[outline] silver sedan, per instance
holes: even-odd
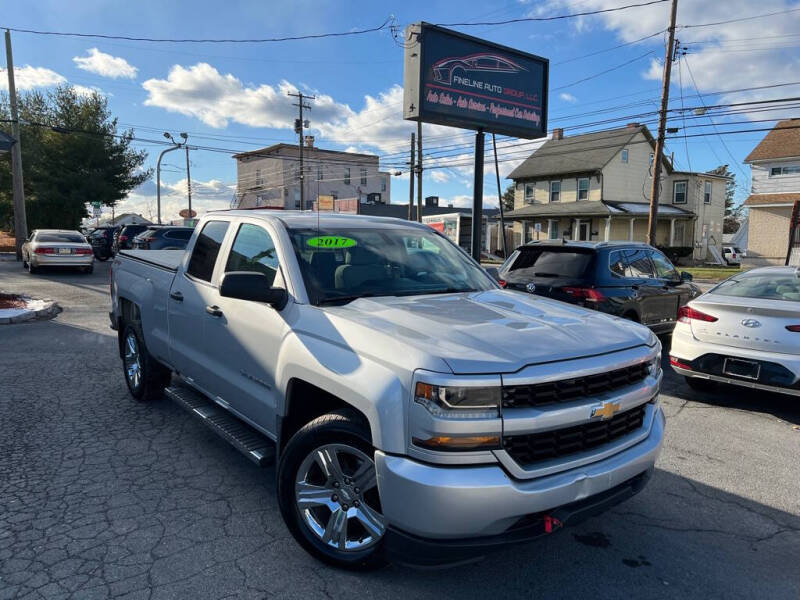
[[[23,266],[32,274],[42,267],[53,266],[61,266],[78,267],[90,274],[93,270],[94,257],[92,247],[79,231],[71,230],[39,229],[33,231],[22,247]]]
[[[710,390],[718,382],[800,396],[800,267],[765,267],[741,273],[726,280],[680,309],[678,322],[673,333],[670,362],[674,370],[687,377],[687,382],[693,389]]]

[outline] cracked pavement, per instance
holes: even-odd
[[[52,321],[0,326],[0,598],[245,599],[343,597],[356,593],[375,598],[482,598],[492,593],[507,597],[592,598],[800,598],[800,399],[727,388],[713,394],[694,393],[667,366],[662,400],[667,417],[667,438],[654,478],[643,493],[603,515],[534,543],[498,552],[475,564],[444,570],[414,570],[396,565],[374,573],[356,574],[334,570],[313,560],[294,543],[280,517],[275,496],[274,469],[259,469],[170,401],[137,405],[127,394],[112,332],[108,327],[108,263],[97,263],[93,276],[60,271],[28,276],[16,262],[0,262],[0,289],[44,295],[56,299],[65,310]]]

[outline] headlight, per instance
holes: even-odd
[[[499,410],[501,398],[501,390],[500,386],[486,387],[442,386],[422,382],[416,382],[414,400],[423,406],[433,415],[437,417],[494,419],[499,417]]]
[[[650,359],[648,368],[649,374],[656,376],[660,371],[661,365],[662,355],[660,350],[654,357]]]

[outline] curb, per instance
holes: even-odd
[[[20,314],[8,317],[4,317],[0,316],[0,324],[16,324],[36,320],[45,320],[53,318],[63,310],[54,300],[47,298],[36,298],[22,294],[19,295],[28,300],[38,300],[44,303],[43,307],[33,310],[27,310]]]

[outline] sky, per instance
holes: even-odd
[[[379,154],[382,169],[401,174],[392,177],[391,201],[404,204],[408,197],[407,155],[410,135],[417,125],[402,119],[403,63],[402,31],[409,22],[476,23],[587,12],[639,3],[647,0],[535,0],[358,2],[296,0],[281,2],[195,0],[191,2],[58,1],[0,2],[0,27],[154,38],[255,38],[293,36],[374,28],[389,20],[398,28],[351,36],[271,43],[162,43],[12,32],[17,89],[42,89],[69,82],[83,93],[104,93],[122,128],[135,130],[136,147],[148,150],[147,167],[154,167],[162,147],[146,140],[161,140],[164,132],[187,132],[190,144],[202,147],[190,153],[193,206],[198,212],[230,206],[236,190],[235,152],[253,150],[279,142],[296,143],[294,99],[287,94],[299,90],[316,96],[307,117],[318,147]],[[463,32],[550,59],[549,126],[565,128],[565,136],[643,121],[655,132],[670,3],[561,20],[452,27]],[[766,86],[800,82],[800,3],[786,0],[744,1],[679,0],[677,36],[685,53],[673,65],[670,107],[698,108],[728,103],[800,96],[800,84],[762,89]],[[775,118],[800,115],[800,111],[746,105],[746,112],[713,116],[674,112],[667,126],[680,128],[666,146],[681,170],[705,171],[727,163],[737,179],[736,201],[743,202],[749,191],[749,167],[742,161],[766,132],[752,132],[730,135],[719,132],[772,127]],[[424,196],[435,195],[457,206],[471,206],[473,132],[424,124]],[[172,220],[186,204],[185,154],[173,151],[162,161],[162,213]],[[498,135],[502,189],[511,182],[504,177],[538,145]],[[155,216],[155,176],[121,201],[115,211]],[[484,185],[485,203],[496,206],[498,196],[494,165],[487,160]],[[7,87],[5,70],[0,75],[0,91]]]

